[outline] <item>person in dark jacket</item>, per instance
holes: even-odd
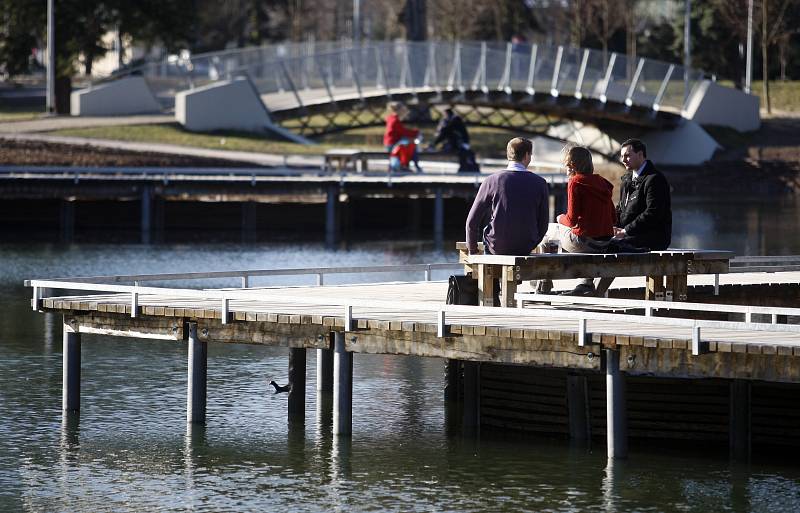
[[[429,148],[435,148],[438,144],[443,143],[442,151],[452,153],[458,153],[466,144],[469,149],[469,137],[466,126],[462,118],[456,114],[453,109],[448,107],[444,110],[444,115],[439,122],[434,136],[434,140],[430,143]]]
[[[592,156],[587,148],[579,146],[565,147],[564,156],[564,164],[569,178],[567,186],[567,213],[557,216],[559,241],[563,250],[569,253],[593,253],[602,252],[613,236],[616,213],[612,198],[613,185],[600,175],[593,174]],[[580,296],[592,296],[597,294],[593,279],[587,277],[574,289],[566,294]]]
[[[645,143],[637,139],[629,139],[621,144],[621,160],[628,172],[621,179],[620,199],[617,208],[617,227],[615,231],[615,238],[620,238],[632,246],[643,247],[658,251],[667,249],[671,241],[672,220],[670,187],[665,177],[647,158]]]
[[[548,186],[545,180],[527,169],[532,159],[532,144],[530,140],[521,138],[513,138],[507,145],[508,166],[506,170],[490,175],[481,185],[468,215],[466,223],[466,239],[469,253],[474,255],[478,251],[477,243],[483,238],[487,254],[527,255],[537,246],[546,233],[548,225]]]

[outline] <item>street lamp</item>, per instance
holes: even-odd
[[[746,68],[745,83],[744,91],[749,94],[751,93],[752,69],[752,59],[753,25],[753,0],[749,0],[748,5],[747,32]]]
[[[54,26],[54,0],[47,0],[47,63],[46,86],[46,111],[51,114],[55,112],[55,65],[56,61],[55,57]]]

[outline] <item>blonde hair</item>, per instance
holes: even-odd
[[[593,167],[592,156],[589,150],[582,146],[573,145],[575,146],[566,146],[563,151],[563,164],[573,170],[577,173],[587,175],[593,173]]]
[[[527,153],[533,154],[533,143],[528,139],[518,137],[510,140],[507,145],[507,160],[517,162],[521,162]]]
[[[399,101],[393,101],[388,103],[387,107],[389,111],[394,113],[399,114],[404,111],[408,109],[407,108],[403,102]]]

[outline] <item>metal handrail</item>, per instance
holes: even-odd
[[[128,282],[162,281],[185,280],[231,278],[247,278],[269,276],[323,275],[330,274],[382,273],[395,272],[425,272],[425,281],[430,281],[431,271],[462,268],[464,264],[456,263],[432,263],[430,264],[416,264],[377,266],[323,267],[307,268],[265,269],[202,272],[150,274],[97,276],[61,278],[50,278],[46,280],[25,280],[25,286],[34,286],[34,282],[39,281],[92,284],[110,284]],[[70,288],[68,287],[47,287],[51,288]]]
[[[591,339],[587,321],[611,321],[616,322],[615,333],[637,335],[634,326],[660,326],[690,329],[692,355],[699,355],[704,350],[701,329],[725,329],[739,331],[800,333],[800,325],[756,323],[750,322],[701,320],[688,318],[664,317],[651,317],[569,310],[551,310],[450,305],[416,301],[403,302],[400,307],[396,301],[346,299],[329,297],[315,298],[296,296],[272,289],[246,290],[215,289],[207,290],[132,286],[47,280],[26,280],[26,286],[33,286],[34,296],[32,307],[37,311],[40,307],[41,298],[38,294],[42,289],[53,288],[130,294],[131,317],[138,317],[141,295],[170,293],[174,297],[183,299],[188,298],[219,301],[222,323],[227,325],[229,314],[237,310],[236,300],[252,301],[257,300],[275,302],[282,305],[309,306],[333,306],[342,308],[345,330],[352,329],[354,318],[353,308],[378,309],[385,311],[416,311],[434,314],[438,337],[444,337],[447,333],[447,313],[468,315],[467,320],[458,320],[462,324],[472,324],[468,318],[478,315],[484,318],[498,316],[507,319],[511,317],[519,319],[545,318],[576,321],[575,328],[578,338],[578,346],[585,346]],[[746,344],[758,343],[749,340]]]

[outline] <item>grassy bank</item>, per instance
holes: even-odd
[[[800,114],[800,81],[785,81],[773,80],[769,82],[771,104],[772,110],[796,113]],[[751,93],[760,98],[760,103],[762,110],[766,108],[766,104],[763,98],[763,81],[752,81]],[[732,81],[720,81],[720,84],[729,87],[733,87]]]
[[[208,133],[197,133],[186,131],[177,123],[168,124],[101,127],[59,130],[51,133],[55,135],[136,142],[170,144],[220,150],[258,152],[280,154],[319,154],[329,149],[339,147],[356,147],[369,150],[383,150],[382,138],[384,130],[382,126],[360,128],[321,136],[315,139],[317,145],[310,146],[270,139],[264,136],[232,131]],[[470,129],[476,152],[485,157],[503,157],[507,141],[515,135],[506,130],[475,127]],[[425,138],[425,144],[432,139],[434,127],[421,127]]]
[[[27,120],[35,119],[43,115],[45,112],[43,108],[38,108],[27,106],[14,106],[2,105],[0,108],[0,122],[26,121]]]

